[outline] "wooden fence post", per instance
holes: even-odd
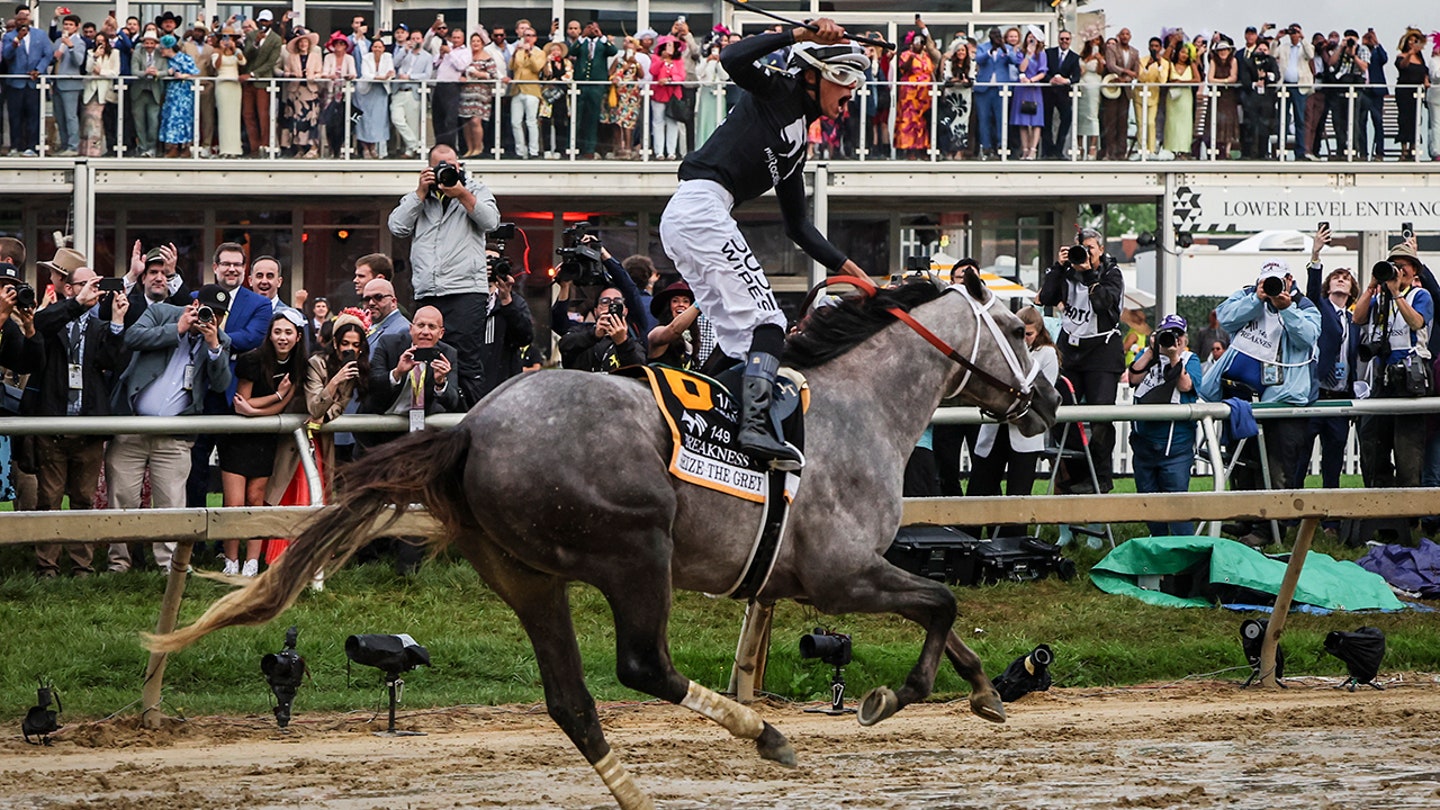
[[[186,584],[193,546],[193,542],[178,542],[173,555],[155,631],[157,635],[171,632],[176,627],[180,605]],[[142,687],[142,722],[146,728],[160,728],[165,716],[159,709],[162,694],[163,676],[168,653],[152,652],[147,663],[145,678]]]
[[[1260,685],[1271,688],[1278,686],[1275,670],[1277,648],[1307,554],[1320,519],[1312,516],[1302,519],[1295,544],[1287,566],[1262,645],[1260,663]]]

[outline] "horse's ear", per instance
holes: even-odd
[[[973,299],[982,304],[986,303],[990,297],[990,293],[978,271],[971,267],[967,267],[962,270],[962,283],[966,291]]]

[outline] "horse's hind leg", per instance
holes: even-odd
[[[736,737],[755,740],[761,757],[794,767],[796,761],[794,750],[783,735],[751,709],[686,678],[675,669],[668,648],[668,621],[671,605],[668,562],[657,560],[653,566],[639,566],[631,560],[623,573],[623,580],[613,587],[601,587],[611,606],[615,621],[617,638],[617,677],[625,686],[683,706],[716,722]],[[638,587],[636,583],[653,583],[653,588]]]
[[[523,566],[502,553],[487,540],[479,539],[457,544],[488,584],[516,613],[532,643],[545,692],[548,713],[597,772],[612,793],[622,810],[653,810],[653,802],[638,786],[611,749],[603,734],[593,699],[584,682],[582,663],[574,629],[564,580]]]
[[[1003,724],[1006,718],[1003,702],[983,669],[983,665],[979,658],[960,638],[952,628],[947,635],[945,653],[957,673],[973,686],[969,700],[972,712],[984,719]]]

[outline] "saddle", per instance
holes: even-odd
[[[669,473],[680,480],[762,505],[762,513],[747,564],[728,590],[718,595],[747,600],[757,595],[767,582],[783,540],[788,508],[799,486],[799,472],[770,470],[767,462],[754,458],[739,447],[739,397],[734,394],[742,383],[742,367],[736,364],[714,378],[660,364],[622,368],[613,373],[647,381],[673,437]],[[788,441],[803,451],[803,414],[808,406],[809,390],[802,375],[792,369],[781,369],[773,389],[771,415]]]

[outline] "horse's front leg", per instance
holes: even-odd
[[[827,613],[894,613],[915,622],[925,629],[925,638],[919,659],[897,692],[886,686],[875,687],[863,699],[857,716],[862,725],[872,725],[892,715],[905,706],[924,699],[931,693],[941,654],[945,651],[957,610],[955,598],[945,585],[900,569],[877,555],[872,564],[846,575],[829,577],[824,584],[805,594],[817,608]]]
[[[969,701],[972,712],[985,719],[998,723],[1005,723],[1006,717],[1003,702],[983,669],[983,665],[979,658],[961,639],[952,628],[946,635],[945,653],[958,674],[973,686]]]

